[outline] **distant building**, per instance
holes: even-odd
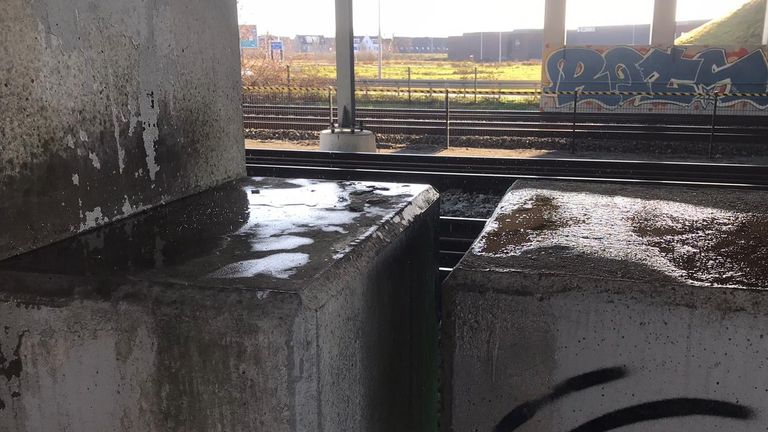
[[[294,47],[298,52],[307,53],[325,53],[335,51],[335,39],[319,35],[297,35],[294,39]]]
[[[393,41],[393,51],[399,53],[448,53],[448,38],[416,37],[395,37]]]
[[[363,36],[361,37],[354,37],[354,52],[379,52],[379,44],[378,37]]]
[[[450,60],[459,61],[473,60],[481,62],[506,61],[522,61],[534,59],[541,59],[543,46],[543,30],[535,29],[531,30],[518,30],[507,32],[466,33],[461,36],[452,37],[448,39],[448,56]],[[649,45],[651,26],[647,25],[635,25],[584,27],[567,32],[567,45]],[[708,22],[707,20],[678,22],[676,37],[688,32]]]

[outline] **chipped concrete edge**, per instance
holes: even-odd
[[[332,298],[340,294],[346,287],[339,285],[333,281],[345,279],[339,277],[339,272],[349,271],[350,262],[353,260],[364,263],[372,262],[378,254],[381,249],[387,246],[400,234],[407,230],[413,222],[423,215],[434,205],[439,205],[439,193],[431,186],[400,206],[392,213],[373,226],[361,236],[353,242],[352,246],[337,260],[328,268],[308,283],[299,293],[305,306],[313,310],[318,310]]]
[[[668,279],[640,280],[590,276],[574,276],[570,274],[547,272],[535,272],[517,269],[500,269],[489,266],[485,268],[462,267],[456,269],[444,283],[445,290],[454,296],[459,293],[488,293],[518,297],[534,297],[542,301],[552,297],[574,293],[588,295],[608,295],[642,303],[682,307],[689,309],[700,309],[708,305],[715,305],[714,309],[721,313],[744,312],[755,314],[763,314],[768,305],[768,290],[749,288],[737,288],[718,286],[696,286],[683,282]],[[483,280],[483,288],[477,281]]]

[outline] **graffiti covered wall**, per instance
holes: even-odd
[[[543,92],[563,92],[567,94],[545,95],[542,99],[542,109],[548,111],[565,111],[573,109],[574,92],[587,92],[578,96],[578,110],[583,111],[607,111],[632,108],[641,112],[676,112],[685,111],[705,113],[711,112],[714,104],[712,97],[705,96],[716,92],[725,96],[718,97],[718,108],[722,113],[739,114],[768,115],[768,61],[762,48],[745,48],[731,49],[675,46],[670,48],[613,46],[609,47],[567,47],[548,53],[543,66]],[[588,94],[592,92],[620,92],[625,94],[609,95]]]

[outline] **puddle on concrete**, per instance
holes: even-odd
[[[278,236],[273,238],[256,240],[252,241],[252,251],[257,252],[284,251],[291,250],[310,245],[315,241],[307,237],[303,237],[287,235],[285,236]]]
[[[281,279],[287,279],[295,274],[299,268],[309,263],[309,255],[304,253],[284,253],[272,255],[264,258],[243,261],[231,264],[224,267],[209,275],[208,278],[215,279],[246,278],[261,275],[266,275]]]

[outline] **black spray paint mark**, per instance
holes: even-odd
[[[20,378],[23,368],[20,351],[24,335],[29,332],[26,330],[19,334],[16,346],[12,353],[13,358],[9,360],[3,352],[2,345],[0,343],[0,375],[4,376],[9,383],[14,378]],[[14,391],[10,396],[14,399],[18,398],[22,395],[18,391]],[[0,411],[5,410],[6,404],[4,400],[0,399]],[[5,329],[6,335],[8,331],[8,328],[6,325]]]
[[[570,432],[604,432],[639,423],[669,418],[695,416],[721,417],[742,420],[750,420],[754,415],[752,409],[745,406],[722,401],[692,398],[677,398],[646,403],[614,411],[583,424]],[[539,410],[557,400],[576,392],[624,378],[628,375],[626,367],[618,367],[598,370],[569,379],[557,385],[552,392],[541,398],[521,404],[504,417],[495,428],[494,432],[512,432],[533,418]]]
[[[3,352],[2,345],[0,343],[0,375],[4,376],[9,383],[13,377],[20,378],[23,368],[21,360],[20,351],[24,335],[28,332],[24,330],[18,337],[17,344],[12,354],[13,358],[8,360]]]
[[[501,420],[495,428],[495,432],[512,432],[535,416],[539,410],[557,400],[576,392],[624,378],[628,373],[626,367],[615,367],[598,370],[571,378],[559,384],[553,388],[552,392],[538,399],[524,403],[515,408]]]
[[[741,405],[720,401],[701,399],[680,398],[657,401],[634,406],[615,411],[588,422],[572,430],[572,432],[604,432],[614,430],[632,424],[675,417],[700,416],[720,417],[743,420],[750,420],[753,416],[753,411],[749,408]]]

